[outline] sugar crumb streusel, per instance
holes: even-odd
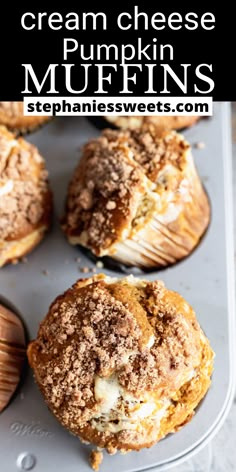
[[[99,468],[103,460],[103,453],[101,451],[93,450],[92,450],[90,454],[90,462],[92,469],[96,472],[100,471],[99,470]]]

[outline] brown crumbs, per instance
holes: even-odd
[[[200,150],[205,148],[206,146],[204,142],[198,142],[194,144],[194,146],[195,148]]]
[[[90,268],[89,268],[85,266],[86,267],[80,267],[79,270],[83,273],[89,273],[90,272]]]
[[[92,469],[96,471],[97,472],[99,471],[99,468],[103,460],[103,453],[101,451],[93,450],[92,450],[90,454],[90,462]]]

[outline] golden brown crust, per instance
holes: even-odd
[[[4,125],[10,130],[17,134],[24,134],[31,131],[48,122],[51,118],[47,116],[24,116],[23,111],[23,102],[0,102],[0,125]]]
[[[17,260],[32,249],[42,238],[50,225],[52,206],[52,195],[48,183],[48,176],[43,159],[36,148],[21,138],[16,139],[5,127],[0,127],[0,192],[1,196],[0,201],[0,267],[10,260]]]
[[[189,145],[182,136],[174,132],[164,132],[159,136],[154,126],[135,131],[119,131],[105,130],[100,137],[88,143],[84,148],[82,158],[72,178],[68,191],[66,213],[63,223],[63,228],[70,242],[88,247],[96,256],[108,255],[126,264],[146,267],[167,265],[173,263],[189,254],[198,243],[209,223],[210,211],[208,200],[195,169]]]
[[[181,296],[166,289],[162,282],[139,281],[131,277],[121,280],[111,279],[99,274],[90,279],[81,280],[54,301],[40,327],[37,338],[28,346],[28,358],[38,384],[49,407],[63,425],[83,440],[88,441],[105,448],[111,453],[119,449],[124,450],[139,449],[150,446],[169,433],[175,431],[191,418],[197,405],[208,390],[213,366],[213,352],[196,319],[194,311]]]
[[[128,129],[136,129],[148,124],[154,125],[158,131],[169,130],[180,130],[184,128],[189,127],[196,123],[200,118],[200,116],[181,115],[177,116],[105,116],[106,120],[119,128]]]

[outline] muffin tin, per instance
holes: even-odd
[[[233,350],[234,318],[233,243],[232,235],[233,217],[232,210],[230,113],[228,103],[214,104],[214,118],[202,120],[192,128],[184,131],[185,138],[194,146],[193,151],[198,169],[210,198],[212,207],[212,217],[209,229],[198,247],[188,258],[174,266],[161,271],[155,271],[145,276],[150,279],[161,278],[169,288],[178,291],[193,305],[200,323],[209,339],[216,354],[212,386],[191,422],[176,434],[170,435],[152,448],[123,455],[109,456],[105,452],[101,471],[126,472],[144,471],[153,468],[157,471],[164,471],[193,455],[211,439],[223,422],[231,404],[234,388],[233,360],[235,356]],[[120,275],[116,270],[100,269],[79,249],[68,244],[59,226],[58,219],[62,215],[68,181],[79,157],[79,149],[82,144],[100,132],[85,118],[67,118],[54,120],[54,121],[28,138],[32,143],[36,144],[47,162],[55,204],[55,218],[51,232],[34,252],[28,256],[27,261],[14,266],[8,266],[0,270],[0,293],[15,306],[25,322],[30,338],[34,338],[40,321],[44,316],[52,300],[67,288],[78,278],[90,276],[94,268],[111,276]],[[12,472],[20,470],[33,470],[37,472],[64,472],[91,471],[88,461],[89,451],[92,447],[81,444],[79,440],[63,429],[48,410],[28,368],[13,401],[0,416],[0,445],[1,467],[4,472]]]

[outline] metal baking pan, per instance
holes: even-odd
[[[233,362],[234,306],[232,213],[230,109],[227,103],[214,103],[214,117],[203,120],[183,133],[193,146],[201,142],[205,144],[204,149],[193,148],[198,169],[211,200],[212,216],[210,228],[196,250],[184,261],[163,271],[146,275],[148,279],[162,278],[169,288],[180,292],[195,309],[199,320],[211,343],[216,355],[212,386],[199,407],[192,421],[176,434],[170,435],[152,448],[123,455],[109,456],[104,453],[104,461],[101,467],[102,472],[126,472],[143,471],[153,468],[157,471],[163,471],[193,455],[210,440],[220,427],[229,410],[234,388]],[[78,159],[81,145],[100,132],[85,118],[58,118],[28,138],[32,143],[36,144],[47,161],[55,203],[55,219],[53,229],[40,246],[29,256],[27,262],[0,269],[0,294],[12,303],[22,315],[30,337],[34,339],[40,321],[46,313],[51,301],[73,283],[76,279],[88,275],[79,271],[83,267],[95,267],[94,263],[76,248],[69,245],[60,229],[58,219],[62,215],[67,184]],[[0,417],[0,442],[1,472],[12,472],[23,470],[33,470],[37,472],[84,472],[91,471],[88,460],[90,446],[82,445],[78,439],[63,429],[48,410],[33,380],[32,373],[28,369],[15,397]],[[106,274],[117,276],[117,271],[103,269]]]

